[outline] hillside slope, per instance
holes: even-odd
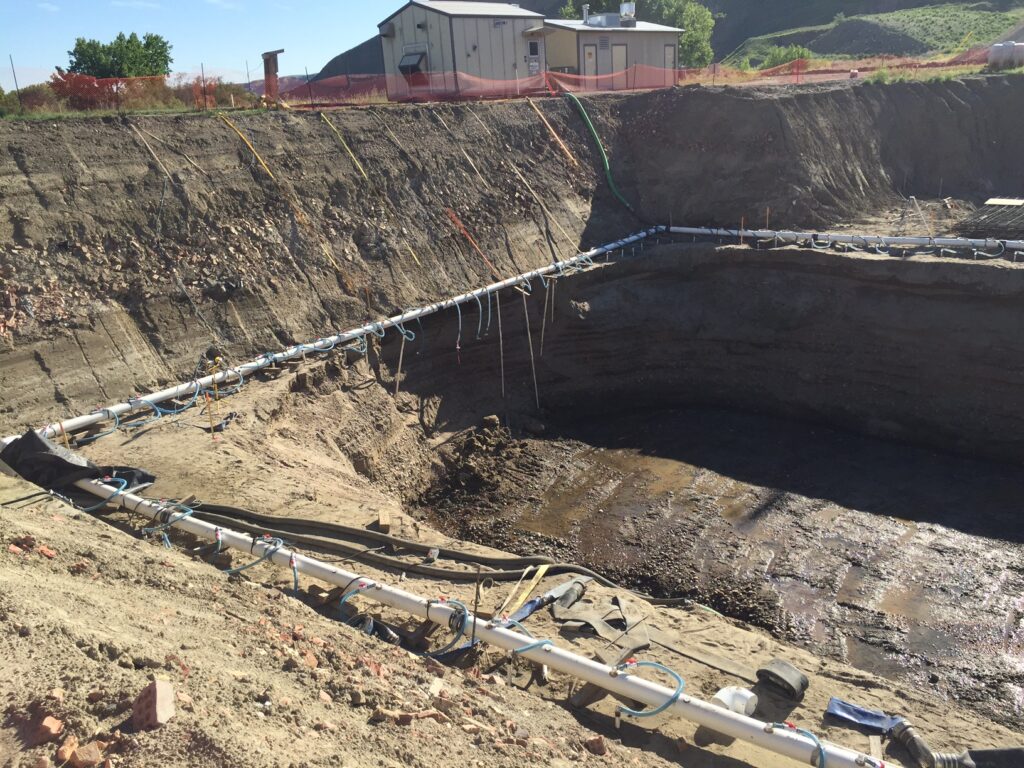
[[[913,56],[931,53],[952,53],[973,46],[990,43],[1004,38],[1024,22],[1024,7],[995,10],[987,3],[951,3],[945,5],[907,9],[884,13],[851,17],[841,16],[827,24],[788,30],[750,38],[725,59],[731,63],[747,62],[756,66],[765,59],[772,46],[800,45],[821,56],[869,56],[884,55]]]
[[[887,14],[908,9],[947,5],[949,0],[765,0],[755,3],[744,0],[706,0],[705,4],[718,16],[712,43],[718,57],[724,58],[734,51],[748,39],[788,30],[793,31],[815,26],[830,25],[840,12],[847,17],[877,14]],[[994,0],[980,4],[994,11],[1004,11],[1022,6],[1020,0]],[[957,40],[967,33],[965,29]]]

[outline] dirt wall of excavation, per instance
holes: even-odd
[[[0,352],[0,429],[10,432],[191,377],[198,355],[214,345],[235,361],[490,282],[492,269],[507,276],[657,222],[736,223],[769,207],[778,226],[823,225],[889,205],[899,192],[981,198],[993,191],[1015,193],[1024,147],[1011,139],[1012,119],[1024,106],[1024,80],[1009,78],[930,84],[813,88],[782,91],[690,89],[586,100],[621,187],[643,216],[631,216],[611,196],[586,129],[568,103],[554,99],[538,102],[578,163],[566,158],[528,103],[358,108],[330,113],[333,128],[317,114],[238,114],[230,117],[267,163],[265,169],[231,127],[214,115],[0,123],[0,263],[4,288],[17,308],[16,327]],[[963,324],[950,329],[940,322],[946,288],[916,285],[915,269],[893,261],[878,280],[898,335],[870,346],[852,324],[829,328],[787,294],[787,281],[817,278],[816,297],[843,290],[851,306],[868,290],[831,256],[772,257],[736,254],[727,263],[743,263],[743,278],[669,259],[655,263],[682,301],[630,302],[628,292],[614,299],[636,329],[616,335],[580,325],[581,338],[558,336],[545,363],[552,377],[594,333],[604,340],[603,350],[637,375],[683,395],[795,411],[886,433],[960,437],[968,446],[1001,417],[1009,377],[954,351],[1003,351],[1010,367],[1017,349],[999,317],[1012,303],[998,278],[962,286],[976,272],[960,261],[942,269],[941,283],[964,289]],[[666,377],[669,364],[658,330],[668,328],[683,366]],[[840,379],[852,402],[871,403],[871,415],[846,401],[828,403],[830,384]],[[799,349],[842,349],[848,376],[831,373],[831,358]],[[476,252],[453,224],[448,208],[471,230],[487,259]],[[604,386],[577,376],[563,376],[562,389]],[[998,338],[976,334],[978,314],[987,316]],[[591,291],[629,291],[613,278],[607,289],[587,281]],[[973,371],[969,381],[951,371],[950,360]],[[740,326],[772,313],[778,322]],[[911,305],[938,313],[922,321]],[[349,145],[367,177],[356,167],[340,139]],[[997,445],[994,452],[1014,454],[1016,445]],[[715,273],[722,289],[704,290]],[[760,358],[733,351],[760,349]],[[544,381],[549,395],[564,391]],[[706,329],[728,329],[721,339]]]

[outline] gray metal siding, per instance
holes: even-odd
[[[627,67],[638,65],[657,67],[664,67],[664,49],[666,45],[676,46],[676,53],[678,62],[678,33],[618,31],[614,29],[580,31],[577,36],[579,61],[583,62],[583,46],[589,44],[597,46],[597,75],[612,74],[612,46],[618,44],[627,44]],[[607,48],[602,49],[600,43],[601,38],[607,38],[608,42]]]

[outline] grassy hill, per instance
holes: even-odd
[[[727,56],[749,38],[783,31],[831,24],[837,15],[842,13],[849,17],[882,14],[909,9],[948,5],[954,0],[701,0],[718,16],[712,43],[718,57]],[[1003,11],[1024,5],[1020,0],[990,0],[985,4],[995,11]]]
[[[749,38],[725,58],[726,63],[737,64],[744,60],[756,65],[765,58],[769,49],[775,46],[800,45],[822,56],[920,55],[931,53],[950,53],[972,46],[994,42],[1024,24],[1024,2],[1012,3],[975,2],[971,3],[948,3],[849,16],[840,13],[827,23],[793,28]]]

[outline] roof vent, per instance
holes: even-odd
[[[620,27],[636,27],[636,2],[622,2],[620,5]]]

